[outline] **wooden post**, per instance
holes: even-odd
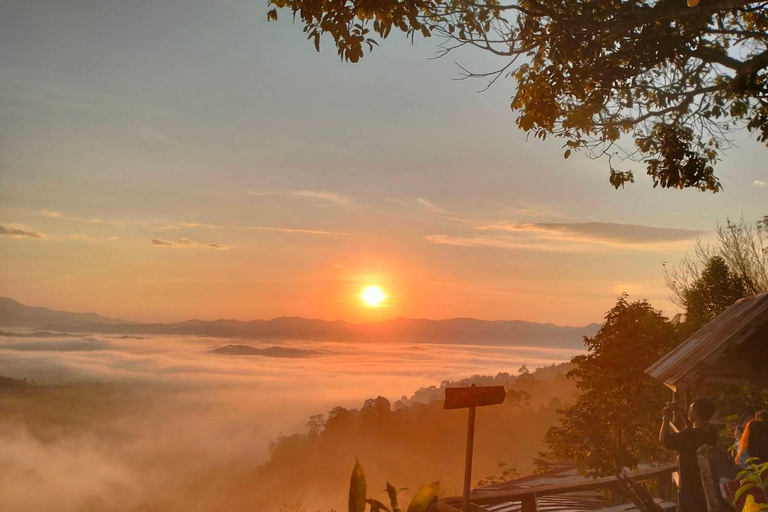
[[[673,424],[677,424],[678,420],[677,408],[673,411],[672,422]],[[673,391],[672,394],[672,402],[676,403],[677,401],[677,393]]]
[[[621,490],[621,484],[618,480],[610,487],[612,502],[613,506],[617,506],[622,504],[623,500],[623,496]]]
[[[474,406],[469,407],[466,451],[465,472],[464,484],[463,505],[463,512],[469,512],[469,500],[471,489],[471,474],[472,470],[473,448],[474,432],[476,407]]]
[[[659,497],[666,501],[670,501],[671,497],[672,478],[670,473],[665,472],[658,476],[658,491]]]
[[[506,393],[504,386],[496,386],[478,387],[473,384],[469,387],[455,388],[446,388],[445,393],[444,409],[469,408],[467,436],[465,470],[463,505],[463,512],[470,512],[469,497],[470,499],[474,433],[476,408],[480,406],[487,406],[503,403]]]
[[[536,496],[534,493],[525,495],[521,499],[521,512],[538,512]]]

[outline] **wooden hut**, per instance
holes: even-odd
[[[700,395],[706,395],[709,384],[768,384],[768,292],[740,300],[685,341],[646,369],[646,373],[662,382],[678,394],[686,389],[695,390]]]

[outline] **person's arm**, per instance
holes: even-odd
[[[671,407],[666,407],[663,411],[663,419],[659,434],[659,443],[664,447],[671,450],[679,450],[678,444],[679,433],[674,432],[672,428],[672,423],[671,423],[673,411]]]
[[[672,445],[675,443],[672,440],[675,435],[671,428],[671,421],[668,417],[664,417],[662,423],[659,434],[659,442],[664,448],[671,449],[675,449]]]

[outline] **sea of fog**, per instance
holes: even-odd
[[[132,337],[113,335],[80,335],[16,331],[0,335],[0,376],[35,381],[31,391],[16,394],[0,390],[0,500],[3,510],[131,510],[131,506],[146,503],[149,494],[156,503],[183,488],[182,481],[189,482],[222,468],[234,472],[267,460],[269,443],[279,436],[306,431],[305,424],[310,415],[328,412],[332,407],[360,408],[365,399],[382,395],[393,401],[420,388],[475,375],[494,375],[499,372],[515,373],[523,363],[532,368],[565,361],[574,355],[572,350],[548,347],[330,342],[303,340],[279,342],[246,341],[187,336]],[[280,357],[242,354],[271,347],[266,353]],[[243,347],[215,352],[229,345],[247,345]]]

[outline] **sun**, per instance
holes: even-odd
[[[382,289],[376,286],[369,286],[362,292],[361,297],[366,304],[371,307],[379,307],[382,303],[386,297]]]

